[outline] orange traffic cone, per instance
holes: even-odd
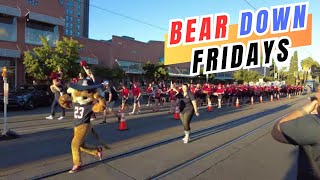
[[[121,114],[121,118],[118,129],[119,131],[123,131],[128,129],[126,124],[125,115],[124,111],[122,109]]]
[[[212,104],[210,103],[208,103],[207,111],[210,112],[212,112],[213,108],[212,110]]]
[[[239,103],[239,99],[237,97],[236,104],[236,108],[239,108],[240,107]]]
[[[175,109],[174,118],[175,120],[179,120],[180,118],[180,114],[179,116],[180,111],[178,106],[177,105]]]
[[[253,97],[251,97],[251,105],[255,104],[254,103]]]
[[[261,95],[260,98],[260,103],[263,103],[263,99]]]
[[[273,102],[273,93],[270,98],[270,101]]]

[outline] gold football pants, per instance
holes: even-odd
[[[96,156],[98,152],[96,147],[93,147],[85,144],[84,142],[87,135],[88,134],[91,132],[92,128],[91,124],[90,123],[88,124],[82,124],[76,127],[74,127],[74,136],[72,140],[71,146],[73,161],[74,165],[81,165],[81,157],[80,153],[81,151],[91,155]]]

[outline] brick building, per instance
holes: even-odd
[[[105,41],[94,40],[85,38],[77,38],[78,42],[84,45],[84,49],[80,52],[81,58],[87,60],[91,64],[98,64],[107,67],[111,67],[115,64],[117,64],[126,72],[127,76],[124,80],[123,78],[123,83],[127,84],[131,81],[136,81],[138,82],[147,80],[143,76],[143,70],[142,68],[148,61],[155,64],[159,62],[163,62],[164,58],[164,41],[154,41],[144,42],[138,41],[131,37],[123,36],[121,37],[117,36],[113,36],[111,40]],[[169,67],[169,73],[170,77],[174,80],[178,78],[189,78],[189,63],[185,63],[183,64],[173,65]]]
[[[40,36],[45,37],[53,47],[55,41],[60,39],[67,34],[66,31],[70,32],[70,13],[74,19],[78,19],[78,14],[84,14],[88,13],[88,0],[52,0],[48,1],[38,0],[26,0],[20,1],[2,0],[0,4],[0,69],[5,66],[8,68],[8,81],[11,88],[16,87],[17,85],[25,83],[25,71],[23,63],[23,55],[25,51],[31,51],[36,46],[41,45]],[[78,37],[78,31],[73,37],[83,44],[84,48],[80,53],[81,59],[85,59],[90,64],[97,64],[108,67],[112,67],[116,63],[120,65],[128,74],[127,78],[123,80],[126,84],[130,81],[138,81],[143,80],[142,71],[143,64],[149,61],[153,63],[159,62],[163,62],[164,58],[164,42],[158,41],[140,42],[131,37],[121,36],[123,37],[114,36],[108,41],[94,40],[85,38],[87,31],[85,25],[80,28],[80,37]],[[188,77],[189,69],[189,63],[172,66],[169,68],[169,72],[172,77]],[[84,24],[88,23],[84,16],[80,21]],[[3,84],[0,79],[0,87]],[[77,23],[73,23],[74,27]],[[75,10],[72,13],[71,9]]]
[[[43,3],[36,1],[25,0],[23,1],[1,0],[0,9],[0,68],[7,66],[8,82],[11,88],[16,86],[19,84],[24,83],[25,73],[24,67],[22,63],[24,51],[31,50],[41,43],[39,36],[43,36],[49,40],[49,43],[53,45],[54,42],[60,38],[64,31],[64,27],[65,23],[63,15],[65,10],[64,5],[60,4],[60,1],[47,1]]]

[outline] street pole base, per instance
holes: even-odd
[[[6,130],[8,131],[3,132],[0,137],[0,141],[3,140],[8,140],[15,139],[21,137],[15,132],[10,130]]]

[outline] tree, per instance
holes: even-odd
[[[156,71],[156,65],[151,63],[149,60],[148,62],[144,64],[143,68],[144,72],[144,76],[150,80],[154,80],[154,75]]]
[[[283,68],[278,71],[279,75],[279,81],[281,81],[286,80],[286,79],[288,75],[288,71],[286,71],[286,67],[281,67]]]
[[[26,72],[37,81],[46,81],[50,75],[52,71],[57,71],[58,67],[62,68],[64,75],[64,79],[70,79],[77,76],[80,71],[80,67],[77,62],[79,59],[79,51],[83,46],[76,41],[71,38],[69,39],[64,37],[61,41],[57,41],[55,49],[51,47],[48,42],[45,38],[41,37],[42,46],[34,48],[32,53],[30,50],[25,52],[23,63],[26,68]],[[67,67],[67,69],[63,68]]]
[[[64,67],[68,67],[68,69],[64,71],[64,78],[69,79],[74,78],[72,77],[77,77],[79,72],[81,68],[82,69],[77,62],[80,58],[79,53],[80,49],[83,48],[83,45],[79,44],[78,41],[71,38],[69,39],[65,37],[60,41],[57,41],[56,46],[54,49],[53,60],[48,62],[48,67],[52,68],[55,72],[59,66],[60,67],[62,68],[62,71]]]
[[[270,76],[272,79],[273,81],[275,78],[275,73],[279,72],[278,71],[278,68],[275,64],[275,62],[273,58],[272,60],[272,65],[270,67]]]
[[[164,79],[168,77],[168,75],[169,75],[167,66],[166,66],[162,63],[153,64],[148,61],[143,67],[144,72],[144,76],[148,78],[150,80],[160,79]]]
[[[293,56],[291,57],[289,71],[287,80],[287,84],[294,85],[295,85],[297,76],[298,74],[298,53],[299,52],[295,51]]]
[[[303,83],[305,83],[305,81],[309,79],[309,76],[308,71],[311,67],[312,65],[316,65],[318,67],[320,66],[318,62],[314,60],[310,57],[307,58],[301,61],[301,65],[303,72]]]
[[[48,68],[46,64],[47,61],[51,61],[49,60],[52,59],[53,50],[50,46],[48,42],[45,38],[41,37],[42,46],[41,47],[37,47],[33,49],[33,52],[29,51],[24,52],[24,57],[23,64],[24,64],[26,68],[26,72],[37,81],[42,81],[47,80],[49,75],[52,70],[53,69]]]
[[[156,70],[154,76],[156,79],[166,79],[169,75],[168,71],[167,66],[164,65],[164,63],[158,63],[156,66]]]
[[[240,70],[235,72],[233,76],[234,79],[241,82],[247,82],[247,83],[251,82],[255,82],[259,80],[259,72],[253,70],[250,71],[242,69]]]

